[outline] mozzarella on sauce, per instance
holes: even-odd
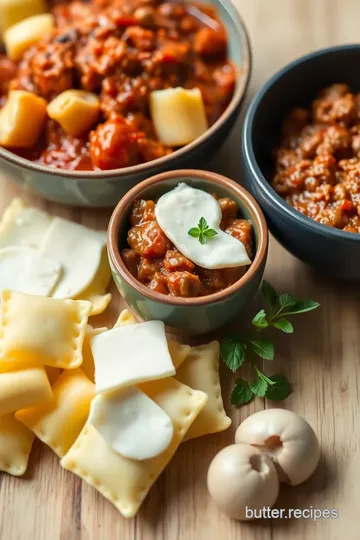
[[[93,399],[90,410],[89,421],[112,448],[118,453],[128,458],[136,460],[144,460],[152,458],[162,453],[169,446],[174,434],[173,424],[168,414],[143,392],[133,386],[110,394],[100,394]]]
[[[245,266],[251,264],[244,245],[241,241],[222,231],[220,227],[222,216],[220,205],[214,197],[205,191],[193,188],[184,183],[180,183],[176,188],[160,197],[155,208],[156,218],[161,228],[166,235],[182,254],[199,266],[208,269],[216,269]],[[209,238],[205,244],[201,244],[198,239],[187,234],[190,228],[197,227],[201,217],[205,218],[209,227],[217,232],[216,236]]]

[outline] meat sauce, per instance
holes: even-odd
[[[346,231],[356,233],[360,233],[360,94],[353,94],[346,84],[335,84],[321,92],[317,98],[312,102],[310,110],[299,108],[293,109],[283,123],[281,145],[276,151],[276,173],[272,184],[274,188],[289,204],[302,213],[320,223]]]
[[[52,33],[27,50],[18,65],[0,54],[0,107],[6,103],[6,93],[10,88],[30,91],[49,101],[67,89],[81,89],[95,93],[100,97],[101,115],[99,122],[90,132],[79,138],[68,136],[57,123],[49,119],[42,137],[32,149],[11,149],[16,153],[28,159],[62,169],[85,170],[105,170],[129,166],[150,161],[171,153],[175,148],[167,147],[157,139],[149,112],[149,95],[151,91],[180,86],[189,89],[196,87],[201,91],[209,124],[213,124],[225,110],[233,95],[236,76],[235,69],[227,58],[227,35],[213,7],[203,5],[155,0],[99,0],[81,1],[75,0],[71,2],[54,2],[51,9],[57,25]]]
[[[210,270],[199,267],[177,250],[161,229],[156,220],[155,213],[155,202],[150,200],[139,200],[134,203],[129,219],[131,226],[128,232],[127,240],[129,247],[121,250],[121,256],[127,268],[135,278],[155,292],[178,297],[196,297],[208,295],[225,289],[241,278],[248,268],[242,267]],[[252,224],[247,220],[238,218],[238,209],[236,203],[227,197],[218,199],[222,213],[221,229],[241,241],[244,244],[250,259],[253,251]]]

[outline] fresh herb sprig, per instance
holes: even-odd
[[[255,337],[245,338],[235,336],[221,341],[221,356],[226,364],[234,373],[245,364],[246,360],[250,361],[254,375],[251,381],[240,378],[236,379],[231,396],[231,403],[235,405],[242,405],[248,403],[256,396],[273,400],[285,400],[292,391],[290,383],[284,375],[278,374],[268,377],[258,368],[254,358],[259,357],[264,360],[274,360],[275,351],[273,343],[267,338],[256,339]],[[261,309],[251,321],[257,332],[264,331],[271,326],[287,334],[293,333],[294,329],[292,323],[288,320],[289,316],[305,313],[318,308],[320,304],[312,300],[298,300],[289,294],[278,295],[274,288],[264,279],[261,292],[266,302],[266,308]]]
[[[191,236],[199,239],[199,241],[202,245],[206,243],[208,239],[213,237],[217,235],[218,234],[215,230],[210,228],[205,218],[201,217],[200,219],[197,227],[194,227],[189,230],[188,233]]]

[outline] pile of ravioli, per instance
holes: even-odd
[[[166,337],[164,325],[159,320],[140,324],[128,310],[123,311],[113,329],[91,327],[87,322],[93,306],[88,301],[43,297],[5,290],[1,292],[0,337],[0,470],[19,476],[25,472],[35,435],[59,456],[61,466],[79,476],[115,505],[124,517],[131,518],[136,514],[152,485],[167,465],[182,441],[227,429],[231,422],[224,411],[219,380],[219,345],[216,341],[197,347],[182,345]]]
[[[0,290],[9,290],[61,299],[66,298],[89,301],[92,305],[91,316],[103,312],[111,301],[111,294],[105,294],[111,278],[106,249],[106,232],[93,230],[81,225],[58,217],[54,217],[39,209],[27,206],[21,199],[14,199],[5,211],[0,224]]]

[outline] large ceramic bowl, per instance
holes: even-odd
[[[143,320],[162,320],[167,325],[188,334],[200,334],[209,332],[223,326],[237,314],[254,295],[262,279],[267,256],[268,234],[265,219],[258,205],[246,190],[234,182],[218,174],[195,170],[178,170],[157,175],[141,183],[126,194],[116,207],[110,221],[107,241],[109,258],[114,280],[122,296],[128,304]],[[135,279],[127,269],[120,256],[120,249],[127,247],[126,240],[129,227],[128,217],[134,200],[138,198],[155,199],[175,187],[180,182],[185,182],[193,187],[203,189],[211,193],[215,193],[222,197],[229,197],[237,203],[242,217],[250,220],[253,226],[255,247],[253,262],[248,270],[241,279],[223,291],[206,296],[195,298],[182,298],[156,293]]]
[[[249,41],[244,25],[236,9],[230,0],[200,0],[215,6],[222,21],[227,30],[229,47],[228,56],[238,69],[239,74],[235,92],[231,101],[225,112],[210,128],[207,132],[192,143],[167,156],[144,164],[116,170],[95,172],[63,171],[46,166],[42,166],[19,157],[7,150],[0,148],[0,175],[14,181],[29,190],[49,200],[67,204],[95,207],[115,206],[119,199],[131,188],[142,180],[162,171],[188,167],[199,167],[209,161],[220,147],[229,133],[239,113],[240,107],[249,81],[251,60]]]
[[[322,272],[348,280],[360,280],[360,234],[345,232],[316,222],[298,212],[284,201],[270,186],[274,171],[273,149],[278,144],[281,121],[291,108],[298,106],[309,106],[320,90],[335,83],[347,83],[354,92],[360,92],[360,72],[357,67],[360,63],[360,45],[346,45],[318,51],[303,57],[290,64],[273,76],[257,94],[251,104],[246,117],[243,130],[243,151],[245,186],[255,197],[264,211],[271,232],[284,247],[300,259],[319,268]]]

